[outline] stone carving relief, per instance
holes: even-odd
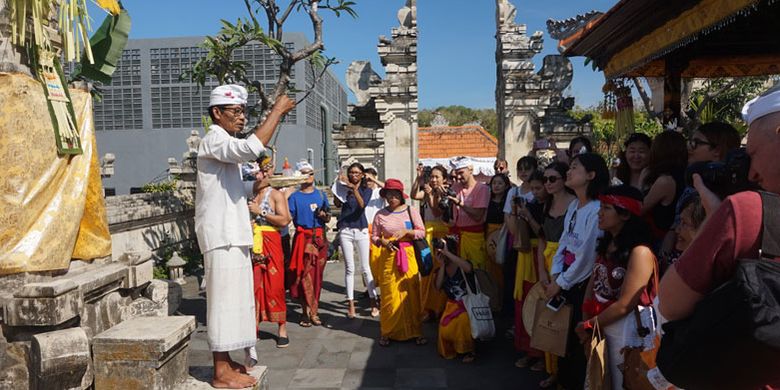
[[[357,106],[365,106],[369,101],[371,97],[369,89],[371,85],[381,83],[381,79],[377,73],[373,70],[370,62],[366,61],[353,61],[348,68],[346,74],[346,82],[349,89],[351,90],[355,97]]]

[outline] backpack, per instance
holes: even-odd
[[[679,387],[687,389],[755,389],[780,378],[780,262],[773,261],[780,256],[780,196],[760,191],[763,207],[762,245],[759,259],[739,259],[733,277],[703,298],[696,306],[694,312],[689,318],[666,323],[656,362],[661,372],[668,381]]]

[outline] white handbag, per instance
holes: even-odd
[[[474,277],[476,292],[472,291],[465,274],[462,269],[459,268],[463,276],[466,287],[466,293],[462,298],[470,323],[472,338],[482,340],[492,339],[495,334],[495,327],[490,306],[490,301],[489,297],[481,292],[478,279]]]

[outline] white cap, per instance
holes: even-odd
[[[228,105],[246,105],[248,94],[246,89],[242,86],[234,84],[230,84],[228,85],[222,85],[215,88],[211,91],[210,96],[209,106]]]
[[[473,166],[473,164],[472,160],[468,157],[457,157],[450,162],[450,164],[454,170],[460,170],[458,169],[468,168]]]
[[[307,170],[313,171],[314,169],[310,163],[306,160],[302,160],[296,163],[296,170],[300,172],[300,171]]]
[[[745,104],[742,110],[742,115],[745,122],[750,126],[755,120],[767,115],[780,111],[780,84],[770,89],[763,94],[751,100]]]

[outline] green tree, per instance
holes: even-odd
[[[306,60],[310,62],[314,81],[306,87],[305,99],[325,73],[327,67],[337,62],[335,58],[327,58],[321,54],[324,49],[323,32],[323,20],[319,12],[326,10],[333,12],[337,18],[344,12],[356,19],[357,15],[353,8],[356,2],[348,0],[243,0],[249,17],[239,19],[234,23],[221,19],[222,27],[217,36],[207,36],[202,46],[209,51],[206,56],[195,63],[191,69],[182,74],[182,79],[190,79],[203,87],[210,76],[214,78],[221,84],[235,82],[245,84],[250,92],[257,93],[259,98],[257,104],[249,110],[262,119],[280,95],[299,92],[290,88],[293,67],[298,61]],[[248,77],[247,72],[248,62],[236,61],[232,53],[252,42],[258,42],[272,49],[280,58],[278,79],[270,91],[264,89],[262,80],[253,80]],[[314,32],[314,40],[311,44],[294,51],[282,43],[285,23],[294,11],[304,13],[308,16]],[[265,21],[262,26],[259,18]]]
[[[591,119],[592,139],[595,151],[600,154],[608,161],[617,156],[620,151],[622,140],[617,139],[615,132],[615,120],[611,118],[605,118],[602,116],[603,108],[602,106],[584,108],[580,107],[576,107],[569,113],[573,118],[580,120],[587,115],[592,115]],[[635,109],[633,114],[634,118],[634,132],[644,133],[652,138],[663,130],[659,122],[652,118],[644,111]]]
[[[690,101],[690,110],[687,115],[693,122],[691,127],[704,123],[715,121],[721,121],[733,125],[743,136],[747,130],[741,116],[741,110],[745,103],[760,93],[767,86],[768,76],[756,77],[734,78],[730,79],[724,78],[709,79],[705,80],[702,86],[692,91]]]

